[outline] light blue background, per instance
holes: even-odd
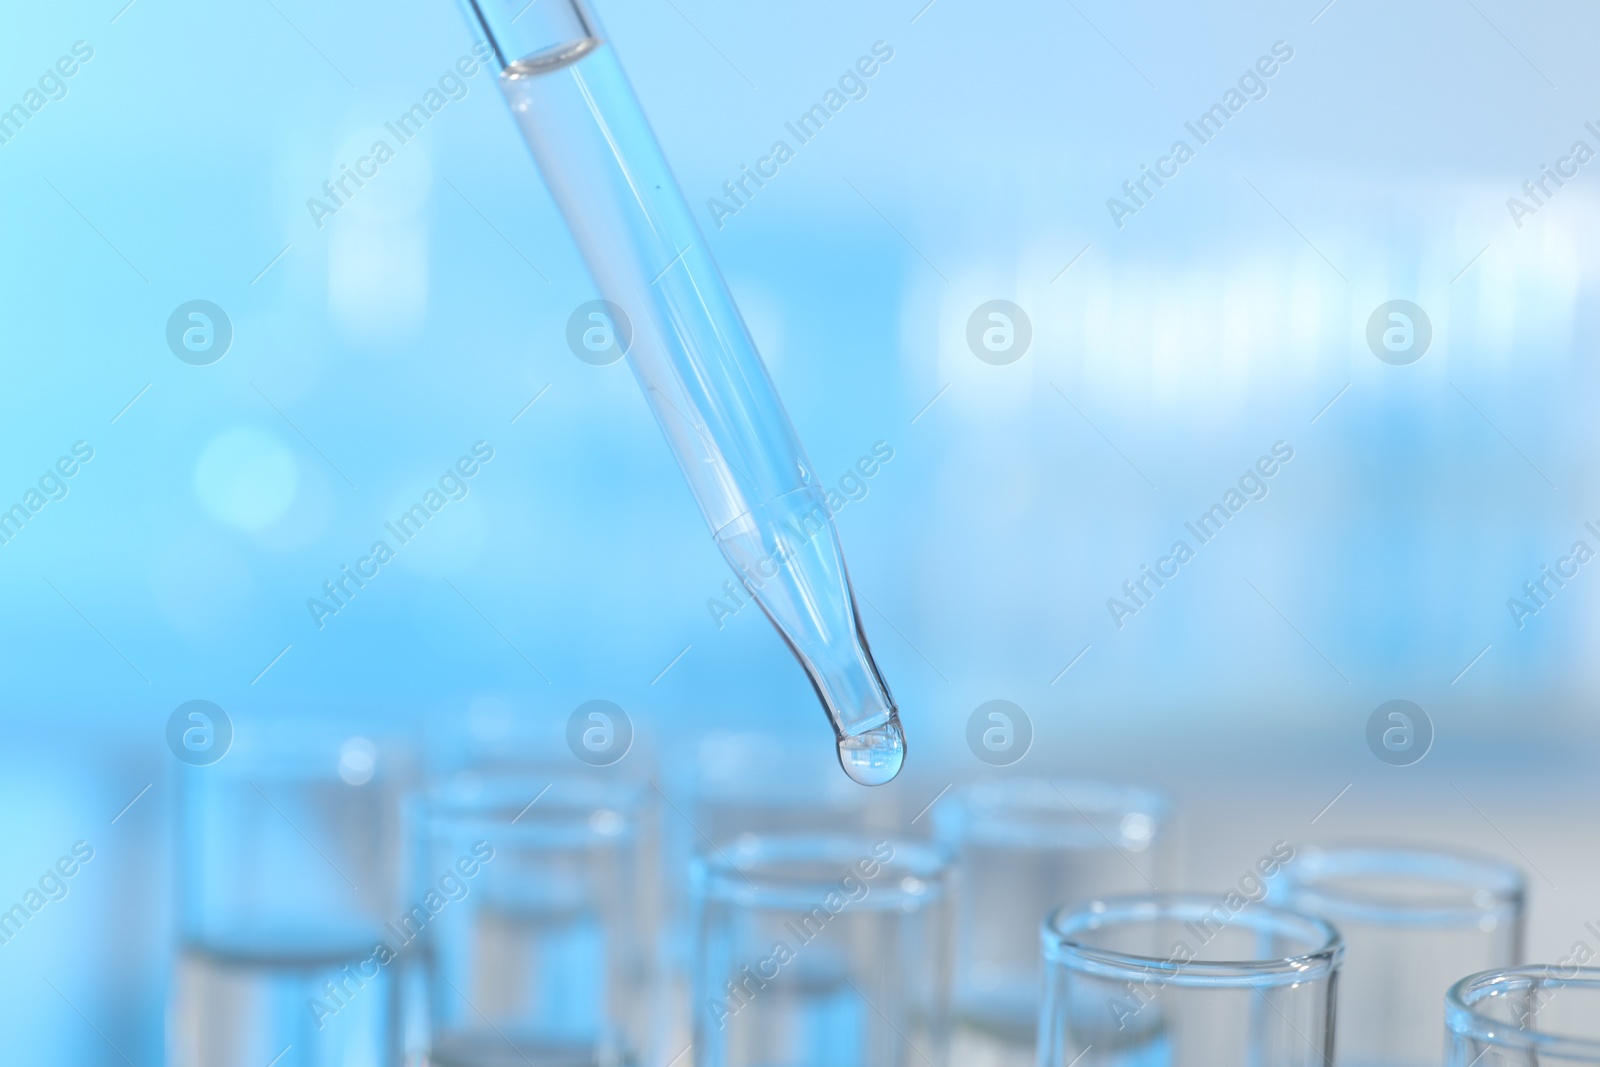
[[[1591,564],[1520,630],[1505,603],[1600,520],[1594,476],[1594,164],[1518,228],[1505,203],[1600,119],[1595,13],[1582,5],[1467,1],[1208,4],[823,2],[760,7],[713,0],[636,0],[599,9],[818,468],[839,476],[881,439],[895,456],[838,519],[869,634],[903,709],[911,747],[907,808],[980,767],[964,747],[966,715],[986,699],[1016,700],[1036,726],[1031,766],[1157,780],[1246,817],[1271,790],[1304,788],[1310,812],[1349,781],[1370,792],[1370,824],[1414,837],[1449,832],[1555,870],[1570,842],[1548,826],[1592,805],[1598,564]],[[603,696],[635,715],[642,761],[681,737],[743,720],[828,736],[803,675],[753,608],[717,627],[706,604],[728,576],[625,366],[590,367],[565,348],[566,318],[592,288],[487,73],[483,72],[321,229],[304,204],[472,45],[451,3],[76,1],[14,9],[0,38],[0,105],[9,105],[79,39],[95,54],[0,152],[1,504],[9,505],[79,439],[96,455],[0,554],[0,686],[7,727],[0,807],[0,897],[9,900],[75,839],[96,841],[97,859],[0,957],[8,1059],[73,1063],[159,1062],[167,946],[168,713],[186,699],[218,701],[245,738],[291,713],[429,740],[436,753],[521,744],[557,754],[571,708]],[[320,631],[305,603],[473,443],[496,450],[471,487]],[[1295,459],[1145,610],[1117,630],[1104,603],[1280,439]],[[1295,52],[1254,100],[1121,230],[1105,201],[1280,40]],[[895,57],[740,213],[717,228],[703,205],[881,39]],[[1365,749],[1367,714],[1393,697],[1423,705],[1438,735],[1424,764],[1388,769]],[[226,308],[235,334],[225,359],[200,368],[175,359],[163,336],[172,309],[198,297]],[[1026,309],[1035,337],[1024,359],[1003,368],[979,362],[964,341],[973,308],[1000,297]],[[1435,339],[1414,366],[1380,363],[1363,338],[1372,309],[1396,297],[1426,308]],[[1250,833],[1215,827],[1194,868],[1225,873],[1262,847]],[[1585,883],[1559,876],[1552,906],[1584,910]],[[154,789],[113,826],[108,820],[147,783]],[[1565,948],[1566,925],[1535,932]]]

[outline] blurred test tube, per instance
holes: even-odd
[[[872,836],[795,836],[753,836],[695,861],[696,955],[693,1003],[693,1064],[697,1067],[942,1067],[947,1061],[947,989],[946,856],[935,846]]]
[[[639,786],[568,775],[463,771],[412,802],[408,902],[396,936],[415,937],[422,949],[430,1065],[437,1067],[613,1067],[650,1060],[651,929],[655,880],[648,876],[651,811]]]
[[[1356,1067],[1432,1067],[1440,1062],[1445,991],[1463,975],[1522,962],[1525,892],[1522,872],[1503,862],[1429,850],[1386,847],[1349,847],[1329,849],[1304,848],[1269,889],[1272,902],[1329,920],[1341,931],[1347,945],[1336,1047],[1339,1064]]]
[[[184,766],[178,773],[178,955],[169,1019],[169,1062],[176,1067],[258,1067],[275,1059],[278,1067],[326,1067],[394,1062],[400,1048],[395,973],[376,958],[384,919],[393,911],[400,842],[400,798],[412,771],[406,752],[359,737],[330,736],[323,727],[276,725],[270,737],[238,741],[224,759],[211,766]]]
[[[690,971],[694,942],[689,886],[693,859],[763,835],[846,835],[864,832],[870,825],[889,826],[888,804],[839,775],[832,759],[801,735],[719,730],[675,746],[666,761],[664,787],[669,803],[661,815],[667,918],[661,929],[661,954],[665,964],[663,993],[675,1051],[689,1041]]]
[[[953,1050],[958,1062],[1003,1067],[1032,1067],[1042,984],[1039,956],[1039,924],[1056,908],[1100,896],[1151,891],[1168,884],[1171,862],[1168,802],[1155,791],[1080,781],[1019,779],[975,783],[955,791],[933,809],[938,837],[954,858],[955,973]]]

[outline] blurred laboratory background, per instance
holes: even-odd
[[[1241,895],[1232,937],[1295,944],[1322,976],[1279,1005],[1290,1029],[1330,1026],[1337,965],[1341,1062],[1443,1063],[1445,981],[1521,963],[1579,966],[1600,952],[1600,725],[1600,487],[1597,365],[1600,79],[1589,54],[1600,12],[1570,0],[1205,2],[597,0],[593,3],[830,498],[865,631],[902,714],[906,771],[873,791],[849,782],[806,674],[722,560],[628,366],[590,336],[596,288],[495,83],[496,67],[453,1],[65,0],[12,7],[0,36],[0,708],[0,1047],[7,1062],[74,1065],[575,1064],[1034,1063],[1073,1061],[1083,937],[1125,921],[1104,951],[1132,951],[1190,913],[1185,892]],[[799,914],[834,893],[837,955],[811,950]],[[1053,909],[1129,892],[1147,902],[1085,922]],[[1345,1033],[1347,1006],[1397,1036],[1366,1044]],[[1416,984],[1430,992],[1402,1011],[1380,983]],[[1187,1009],[1168,989],[1140,1032]],[[816,1003],[760,985],[847,990]]]

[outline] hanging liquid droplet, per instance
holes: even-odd
[[[892,715],[886,723],[865,731],[840,737],[837,746],[840,763],[847,775],[861,785],[874,786],[886,784],[897,776],[903,766],[905,753],[905,737],[897,716]]]

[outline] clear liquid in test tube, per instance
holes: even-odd
[[[893,779],[904,762],[905,742],[895,704],[868,647],[823,488],[777,396],[764,365],[610,44],[581,0],[464,0],[469,20],[490,44],[502,91],[602,296],[626,316],[629,362],[726,561],[804,667],[833,724],[841,766],[856,782],[875,786]]]

